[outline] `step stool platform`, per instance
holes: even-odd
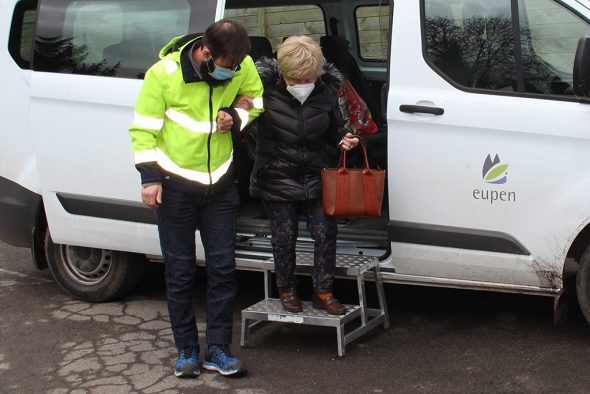
[[[325,311],[314,308],[311,301],[302,301],[303,311],[298,313],[292,313],[284,310],[279,299],[269,298],[261,301],[247,308],[242,311],[242,317],[246,319],[272,321],[300,324],[305,324],[323,326],[338,327],[360,316],[362,308],[358,305],[345,305],[347,309],[347,313],[343,315],[333,315],[329,314]]]

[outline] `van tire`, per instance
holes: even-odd
[[[134,289],[142,277],[147,260],[142,256],[123,252],[92,248],[79,247],[54,243],[47,230],[45,235],[45,249],[49,268],[57,284],[66,292],[75,298],[89,302],[103,302],[119,298],[127,294]]]
[[[580,308],[586,320],[590,325],[590,246],[588,246],[581,257],[577,272],[576,283],[576,292]]]

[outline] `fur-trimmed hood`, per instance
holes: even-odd
[[[256,66],[264,87],[265,89],[277,86],[277,84],[282,83],[283,78],[282,77],[277,60],[273,58],[263,57],[256,62]],[[344,80],[343,76],[337,68],[333,64],[327,63],[324,67],[324,72],[319,79],[333,94],[336,94],[340,88]]]

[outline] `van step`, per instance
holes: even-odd
[[[272,256],[272,252],[271,237],[252,234],[239,233],[236,238],[236,253],[237,257],[242,257],[258,259],[264,259]],[[337,255],[368,256],[380,258],[384,256],[388,253],[388,249],[382,242],[374,241],[356,241],[337,239]],[[313,239],[306,237],[299,237],[296,244],[296,253],[313,253],[314,247],[314,243]]]
[[[355,218],[354,221],[347,219],[340,219],[338,222],[338,240],[363,241],[388,242],[388,235],[385,219],[380,219],[372,222],[366,218]],[[271,233],[269,228],[268,221],[243,221],[238,224],[237,229],[237,233],[249,234],[253,234],[270,237]],[[299,235],[310,238],[310,234],[308,231],[304,222],[300,222],[298,230]]]

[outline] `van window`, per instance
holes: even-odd
[[[520,20],[524,75],[524,87],[526,92],[563,95],[572,94],[573,68],[576,50],[579,38],[590,35],[590,26],[586,22],[569,10],[551,0],[519,0],[519,14]]]
[[[501,0],[487,2],[483,5],[476,1],[425,0],[424,29],[427,57],[439,70],[456,83],[471,88],[512,91],[516,86],[514,44],[514,38],[511,17],[511,0]]]
[[[225,10],[225,17],[239,22],[246,26],[249,36],[260,37],[266,37],[271,44],[272,52],[276,52],[278,47],[286,37],[294,35],[306,35],[311,37],[319,43],[320,37],[326,35],[326,28],[324,15],[322,10],[318,6],[312,5],[302,5],[300,6],[265,7],[255,8],[245,8],[235,9],[229,8]]]
[[[112,1],[90,0],[53,0],[54,4],[48,1],[42,3],[35,44],[34,69],[40,71],[135,78],[142,78],[146,70],[159,59],[158,55],[161,48],[173,37],[203,30],[213,19],[212,11],[206,23],[200,23],[200,30],[193,29],[194,21],[191,22],[191,8],[197,9],[198,0],[169,0],[165,2],[153,0],[126,0]],[[204,10],[205,6],[201,4],[200,10]]]
[[[451,1],[443,0],[424,0],[423,30],[426,60],[443,76],[455,83],[468,88],[559,96],[572,96],[572,70],[578,38],[590,34],[590,25],[560,4],[552,0],[497,0],[493,2],[474,0]],[[515,8],[519,12],[513,15]]]
[[[359,56],[364,60],[372,60],[383,61],[387,58],[389,31],[389,21],[390,9],[389,5],[383,5],[379,6],[360,6],[355,9],[355,21],[358,34]]]
[[[12,20],[11,30],[9,40],[9,51],[12,57],[20,67],[26,69],[30,68],[33,46],[33,40],[37,10],[37,1],[26,0],[20,1],[16,4]]]

